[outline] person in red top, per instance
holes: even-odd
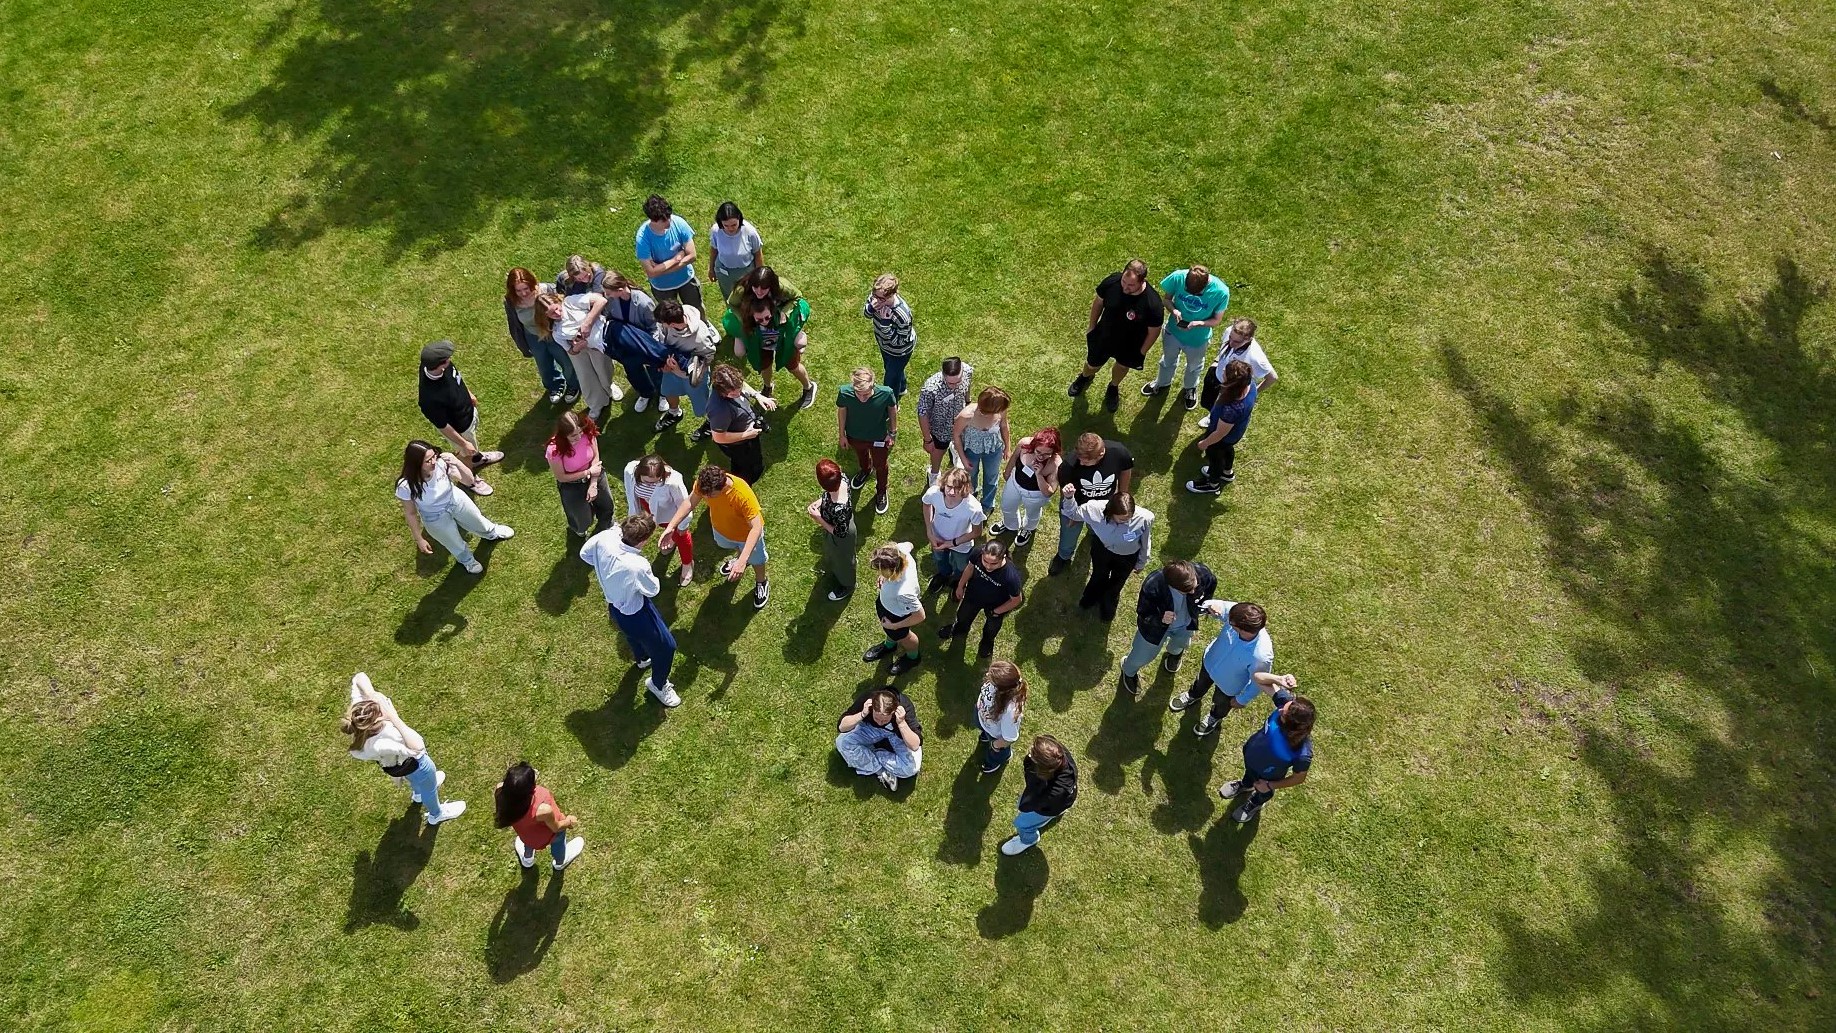
[[[561,872],[583,852],[585,844],[581,837],[568,838],[565,831],[577,826],[578,818],[561,813],[549,789],[538,784],[536,770],[526,762],[520,761],[509,768],[495,790],[496,827],[514,828],[516,835],[512,845],[523,868],[533,868],[536,851],[548,846],[554,871]]]

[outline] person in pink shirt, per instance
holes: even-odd
[[[570,533],[575,537],[584,538],[610,527],[615,517],[615,504],[607,485],[597,443],[598,429],[591,418],[570,410],[561,415],[544,453],[555,479]]]

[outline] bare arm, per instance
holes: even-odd
[[[676,512],[666,524],[662,530],[662,534],[666,536],[674,532],[687,521],[695,506],[703,497],[697,488],[680,504]]]
[[[921,748],[921,739],[910,727],[906,720],[906,715],[903,707],[898,707],[895,712],[895,726],[900,735],[902,740],[909,750],[916,751]]]
[[[749,565],[749,558],[758,545],[763,533],[763,524],[762,517],[754,516],[749,522],[749,528],[747,537],[732,568],[733,576],[737,576],[738,572]]]
[[[432,546],[425,538],[416,506],[412,500],[403,500],[402,505],[407,524],[410,528],[412,540],[418,550],[423,553],[431,554]]]
[[[1090,310],[1087,332],[1094,331],[1103,310],[1103,301],[1100,295],[1093,299]]]
[[[1215,425],[1210,433],[1194,444],[1197,449],[1203,451],[1216,444],[1233,429],[1234,424],[1220,423]]]

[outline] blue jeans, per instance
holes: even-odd
[[[983,769],[991,771],[1005,766],[1011,757],[1014,744],[1010,742],[1007,746],[998,750],[989,745],[996,739],[985,730],[980,730],[979,741],[984,745],[984,760]]]
[[[893,390],[895,396],[902,398],[907,391],[907,382],[906,371],[913,356],[913,352],[902,355],[893,355],[881,350],[884,372],[883,384]]]
[[[609,615],[624,635],[638,662],[653,660],[650,678],[652,684],[660,689],[667,684],[676,650],[676,641],[651,599],[646,599],[635,613],[624,614],[608,603]]]
[[[949,581],[952,587],[966,568],[971,553],[957,552],[953,550],[933,550],[932,554],[936,567],[936,573]]]
[[[666,397],[679,397],[685,394],[689,397],[693,413],[698,417],[705,417],[711,396],[711,374],[705,374],[699,384],[693,383],[683,376],[673,373],[665,372],[660,375],[659,393]]]
[[[963,456],[971,481],[972,491],[976,491],[985,514],[991,517],[996,513],[996,496],[1001,483],[1002,467],[1002,457],[1000,452],[985,453],[965,452]]]
[[[1060,533],[1058,541],[1057,556],[1068,563],[1074,557],[1084,526],[1082,521],[1071,520],[1060,511]]]
[[[1134,676],[1151,663],[1164,644],[1171,655],[1178,656],[1188,648],[1194,632],[1190,629],[1180,628],[1166,630],[1161,643],[1149,643],[1137,630],[1129,651],[1121,663],[1121,670],[1125,675]]]
[[[1156,378],[1154,382],[1156,386],[1169,386],[1177,369],[1181,355],[1185,356],[1186,366],[1182,386],[1185,391],[1195,391],[1206,369],[1206,355],[1209,342],[1191,346],[1182,345],[1167,337],[1162,338],[1163,353],[1160,360]]]
[[[438,792],[438,769],[430,754],[423,752],[418,759],[417,767],[406,776],[413,793],[420,797],[425,815],[430,818],[438,818],[443,811]]]
[[[1021,810],[1012,821],[1022,843],[1031,846],[1039,841],[1043,828],[1055,820],[1057,816],[1049,816]]]
[[[552,860],[557,864],[565,863],[566,857],[566,851],[567,835],[565,831],[560,831],[555,834],[548,847]],[[531,863],[534,857],[530,857]]]
[[[549,338],[535,340],[531,346],[532,356],[544,388],[550,392],[561,391],[573,394],[581,392],[578,378],[566,349]]]

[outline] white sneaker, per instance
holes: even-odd
[[[535,856],[533,851],[526,847],[519,837],[513,836],[513,851],[516,855],[521,866],[526,869],[534,868]]]
[[[514,529],[508,525],[499,524],[497,527],[497,533],[492,536],[490,540],[505,540],[514,537],[515,533]]]
[[[877,775],[880,782],[890,791],[896,791],[898,787],[899,779],[888,770],[882,769]]]
[[[1009,856],[1017,855],[1028,849],[1033,845],[1022,841],[1019,837],[1015,836],[1002,843],[1000,849],[1002,854]]]
[[[484,569],[482,563],[475,559],[463,565],[463,569],[472,574],[481,574]]]
[[[455,801],[449,800],[444,803],[438,816],[431,816],[426,818],[426,824],[430,826],[438,825],[458,817],[463,814],[466,809],[467,805],[464,801]]]
[[[475,495],[481,497],[486,497],[494,494],[494,488],[482,479],[476,479],[470,490]]]
[[[1180,692],[1169,699],[1169,710],[1176,713],[1184,710],[1190,707],[1194,701],[1190,695],[1186,692]]]
[[[647,679],[646,684],[647,691],[654,696],[667,708],[674,708],[680,706],[681,698],[674,688],[673,683],[665,682],[661,689],[656,686],[653,680]]]
[[[557,862],[551,862],[551,866],[555,872],[561,871],[578,858],[584,850],[584,839],[576,837],[567,841],[565,849],[564,860]]]
[[[635,665],[638,670],[647,670],[653,665],[653,659],[647,658],[642,660],[637,661]]]
[[[1230,800],[1236,797],[1241,789],[1242,785],[1240,780],[1233,780],[1220,786],[1217,791],[1219,797],[1225,800]]]
[[[1197,423],[1198,428],[1202,430],[1210,428],[1210,418],[1208,414],[1204,416],[1200,417]]]
[[[650,400],[648,396],[641,396],[635,402],[633,406],[633,410],[640,413],[646,411],[649,406]]]
[[[443,787],[446,780],[446,773],[443,769],[436,772],[436,787]],[[418,804],[424,803],[422,797],[419,793],[412,793],[411,796],[413,803]]]
[[[624,400],[624,390],[618,385],[614,383],[610,385],[609,398],[615,402]]]

